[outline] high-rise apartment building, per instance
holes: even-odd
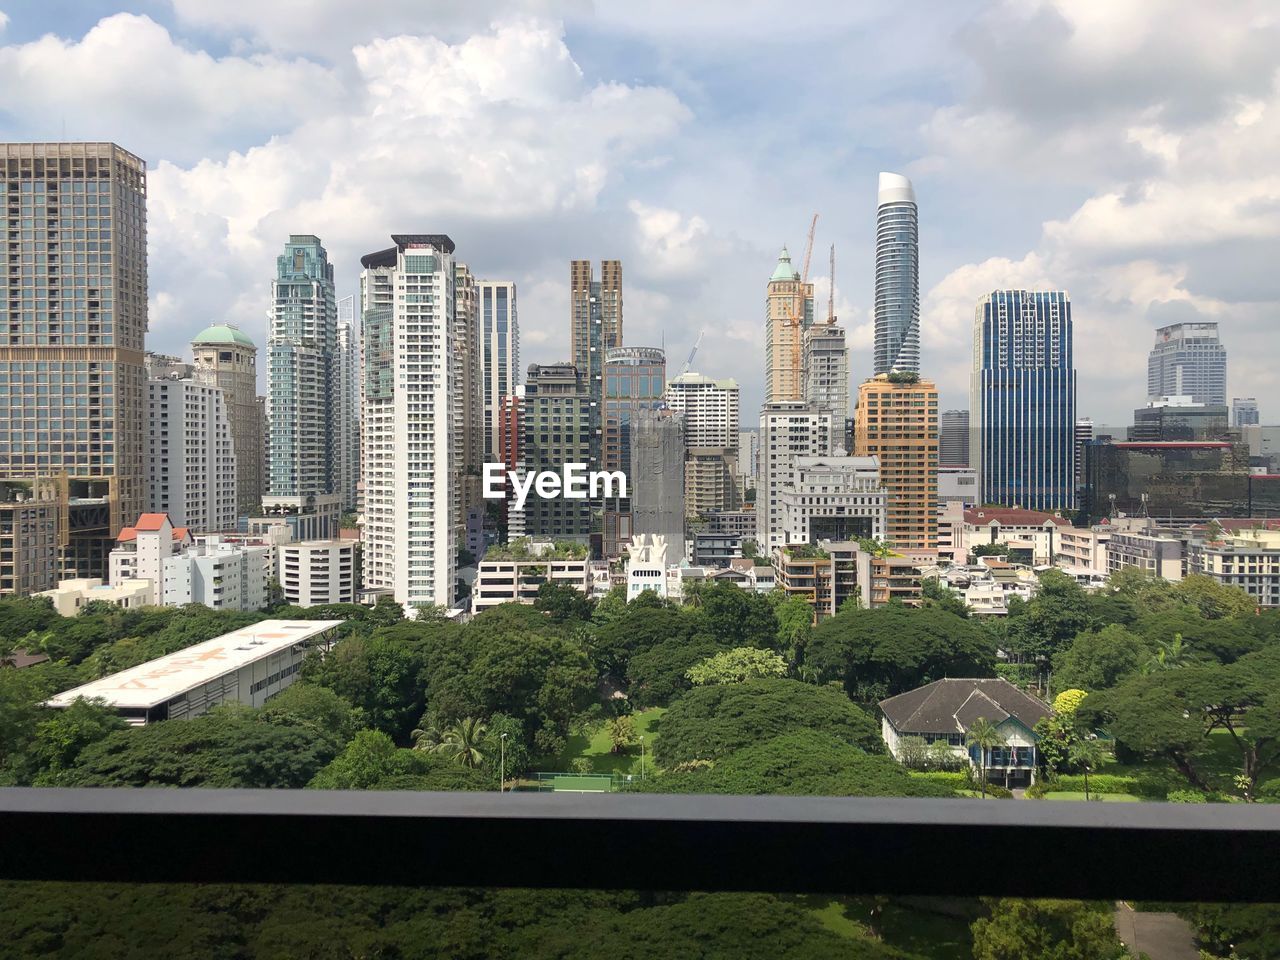
[[[1226,352],[1219,339],[1218,324],[1214,322],[1189,322],[1170,325],[1156,329],[1156,341],[1148,360],[1148,400],[1169,396],[1190,396],[1195,403],[1226,404]]]
[[[793,265],[788,250],[784,245],[766,289],[765,378],[765,403],[804,400],[803,364],[804,360],[803,332],[812,325],[814,314],[813,285],[805,282]]]
[[[970,411],[953,409],[941,412],[939,423],[939,467],[967,467],[969,463],[969,449]]]
[[[1236,427],[1250,426],[1260,424],[1260,415],[1258,403],[1256,398],[1233,398],[1231,406],[1231,426]]]
[[[392,236],[394,246],[362,257],[361,301],[364,408],[361,453],[365,521],[361,529],[364,589],[390,594],[411,613],[428,604],[450,605],[454,597],[458,519],[454,514],[457,502],[450,488],[457,395],[450,390],[454,380],[450,367],[457,362],[451,335],[455,321],[453,241],[445,235],[409,234]]]
[[[665,395],[666,406],[684,416],[686,447],[720,447],[736,450],[739,439],[740,411],[740,387],[732,378],[714,379],[695,372],[687,372],[672,378],[667,385]]]
[[[874,309],[874,374],[896,372],[918,372],[920,353],[919,328],[919,282],[918,209],[912,184],[908,178],[898,174],[882,172],[879,176],[878,191]]]
[[[222,392],[235,450],[237,511],[239,515],[250,516],[260,511],[263,495],[263,463],[264,435],[262,414],[257,395],[256,346],[244,332],[229,324],[213,324],[202,331],[191,341],[196,379],[216,387]]]
[[[307,539],[336,536],[340,501],[338,432],[339,378],[338,327],[333,268],[319,238],[312,235],[291,235],[277,261],[268,334],[268,378],[269,460],[264,512],[306,518]]]
[[[590,408],[591,464],[598,464],[601,455],[603,422],[603,368],[606,351],[623,346],[623,301],[621,260],[602,260],[600,280],[594,280],[591,260],[573,260],[570,265],[571,333],[572,361],[595,405]]]
[[[850,374],[849,355],[844,328],[838,324],[815,324],[805,331],[803,368],[805,399],[831,411],[834,425],[844,424],[850,414]],[[843,435],[835,446],[843,447]]]
[[[757,429],[738,430],[738,462],[740,474],[749,481],[748,485],[753,486],[758,474],[759,440],[759,433]]]
[[[341,511],[355,511],[357,507],[357,492],[360,475],[360,419],[361,415],[360,356],[359,328],[356,322],[354,296],[348,296],[338,300],[336,427],[337,466],[336,477]]]
[[[978,471],[981,502],[1033,510],[1052,511],[1072,508],[1075,498],[1076,371],[1073,365],[1073,331],[1070,300],[1065,292],[995,291],[977,303],[971,387],[971,466]]]
[[[520,412],[522,436],[520,457],[528,472],[550,471],[558,474],[566,463],[589,463],[592,449],[593,398],[586,380],[573,364],[562,363],[549,365],[531,364],[528,369]],[[531,489],[523,510],[523,530],[531,536],[586,539],[591,531],[591,502],[585,499],[570,499],[560,495],[544,499]]]
[[[1084,482],[1084,447],[1095,439],[1095,425],[1093,419],[1085,417],[1076,419],[1074,430],[1074,451],[1075,461],[1074,478],[1078,496]]]
[[[787,545],[814,544],[820,540],[851,541],[861,538],[885,539],[888,496],[880,478],[879,464],[874,457],[802,457],[793,458],[791,476],[783,483],[780,496],[784,526],[783,538]]]
[[[104,577],[115,534],[141,512],[146,498],[145,468],[147,407],[143,350],[147,324],[146,163],[112,143],[0,143],[0,232],[9,267],[0,282],[0,487],[14,497],[32,495],[52,478],[60,506],[57,571],[65,578]],[[31,556],[21,551],[0,556],[0,583],[30,583],[28,573],[20,568]]]
[[[801,401],[765,403],[760,416],[760,450],[756,505],[756,537],[758,548],[770,555],[775,549],[786,546],[786,512],[782,497],[783,488],[792,479],[795,457],[828,457],[831,451],[833,424],[831,412]]]
[[[937,543],[938,391],[932,382],[909,377],[895,381],[890,375],[880,374],[861,384],[855,419],[854,455],[860,457],[874,456],[878,459],[881,481],[887,492],[886,539],[898,548],[935,548]]]
[[[207,534],[234,531],[237,525],[237,460],[225,396],[219,387],[176,369],[167,374],[153,367],[154,376],[148,380],[149,419],[147,512],[168,514],[175,526],[188,528],[194,534]]]
[[[455,263],[455,314],[453,334],[453,360],[452,369],[456,371],[451,389],[456,400],[454,440],[454,455],[451,461],[454,477],[451,482],[458,500],[458,522],[464,526],[469,511],[479,508],[482,502],[481,485],[481,468],[484,461],[484,416],[482,394],[482,367],[478,293],[477,281],[468,266]],[[462,543],[463,528],[457,533]]]
[[[601,462],[603,470],[628,472],[630,497],[612,497],[603,503],[603,535],[601,549],[605,558],[622,556],[631,538],[629,515],[632,499],[640,485],[630,473],[634,424],[642,412],[656,410],[662,405],[666,378],[665,352],[660,348],[623,346],[606,351],[604,370],[604,424]]]
[[[483,369],[482,397],[485,435],[484,446],[484,462],[501,461],[501,411],[505,398],[513,396],[521,383],[520,350],[516,283],[508,281],[479,280],[477,289],[478,305],[482,335],[481,353]]]
[[[625,541],[639,535],[662,535],[667,539],[667,563],[678,564],[685,556],[685,519],[684,488],[685,449],[682,418],[670,411],[644,409],[637,412],[632,422],[632,434],[629,446],[628,476],[631,508]]]

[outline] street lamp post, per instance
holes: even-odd
[[[504,792],[505,772],[505,744],[508,734],[504,731],[500,736],[500,775],[499,786],[500,792]]]
[[[645,781],[645,746],[644,742],[645,738],[642,734],[640,737],[641,753],[641,767],[642,781]]]

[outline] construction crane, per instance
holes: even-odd
[[[686,373],[690,370],[693,361],[704,338],[705,328],[700,330],[695,342],[680,372],[680,376]]]
[[[835,273],[835,247],[832,243],[830,250],[830,262],[828,307],[827,318],[827,325],[833,325],[835,322],[834,305]]]
[[[803,337],[803,318],[805,298],[805,289],[807,285],[816,228],[819,216],[816,212],[812,218],[808,233],[800,285],[792,305],[792,312],[787,324],[794,329],[795,340],[792,358],[792,369],[797,399],[804,399],[804,387],[802,373]]]

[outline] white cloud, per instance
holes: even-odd
[[[9,21],[9,16],[3,12],[5,11],[0,11],[0,31],[3,31],[7,25]]]
[[[341,102],[341,86],[329,70],[303,60],[286,60],[268,55],[217,58],[182,46],[160,25],[145,16],[119,14],[103,19],[78,42],[48,34],[28,43],[0,47],[0,89],[22,90],[22,96],[7,98],[5,106],[16,127],[33,137],[54,137],[63,124],[72,139],[113,139],[150,160],[165,157],[188,161],[225,146],[232,138],[262,136],[291,127],[322,104],[329,109]]]
[[[685,218],[677,211],[650,206],[634,199],[628,206],[636,221],[637,242],[645,274],[658,277],[693,276],[705,271],[707,251],[705,247],[711,241],[708,222],[696,215]]]

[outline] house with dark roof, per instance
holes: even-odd
[[[1070,520],[1044,512],[1011,508],[981,507],[963,510],[963,526],[960,532],[960,544],[966,553],[972,554],[976,546],[1004,545],[1009,547],[1011,558],[1028,564],[1039,565],[1052,564],[1056,553],[1059,529],[1071,528]]]
[[[882,735],[891,753],[901,761],[904,751],[904,740],[917,737],[926,744],[946,743],[957,755],[966,757],[975,772],[982,769],[982,760],[977,747],[968,743],[969,731],[978,718],[984,718],[995,727],[1003,742],[998,746],[987,748],[986,767],[988,779],[1011,786],[1024,786],[1033,782],[1037,759],[1037,736],[1033,730],[1037,722],[1051,714],[1049,705],[1000,678],[946,678],[884,700],[879,703],[882,714]]]

